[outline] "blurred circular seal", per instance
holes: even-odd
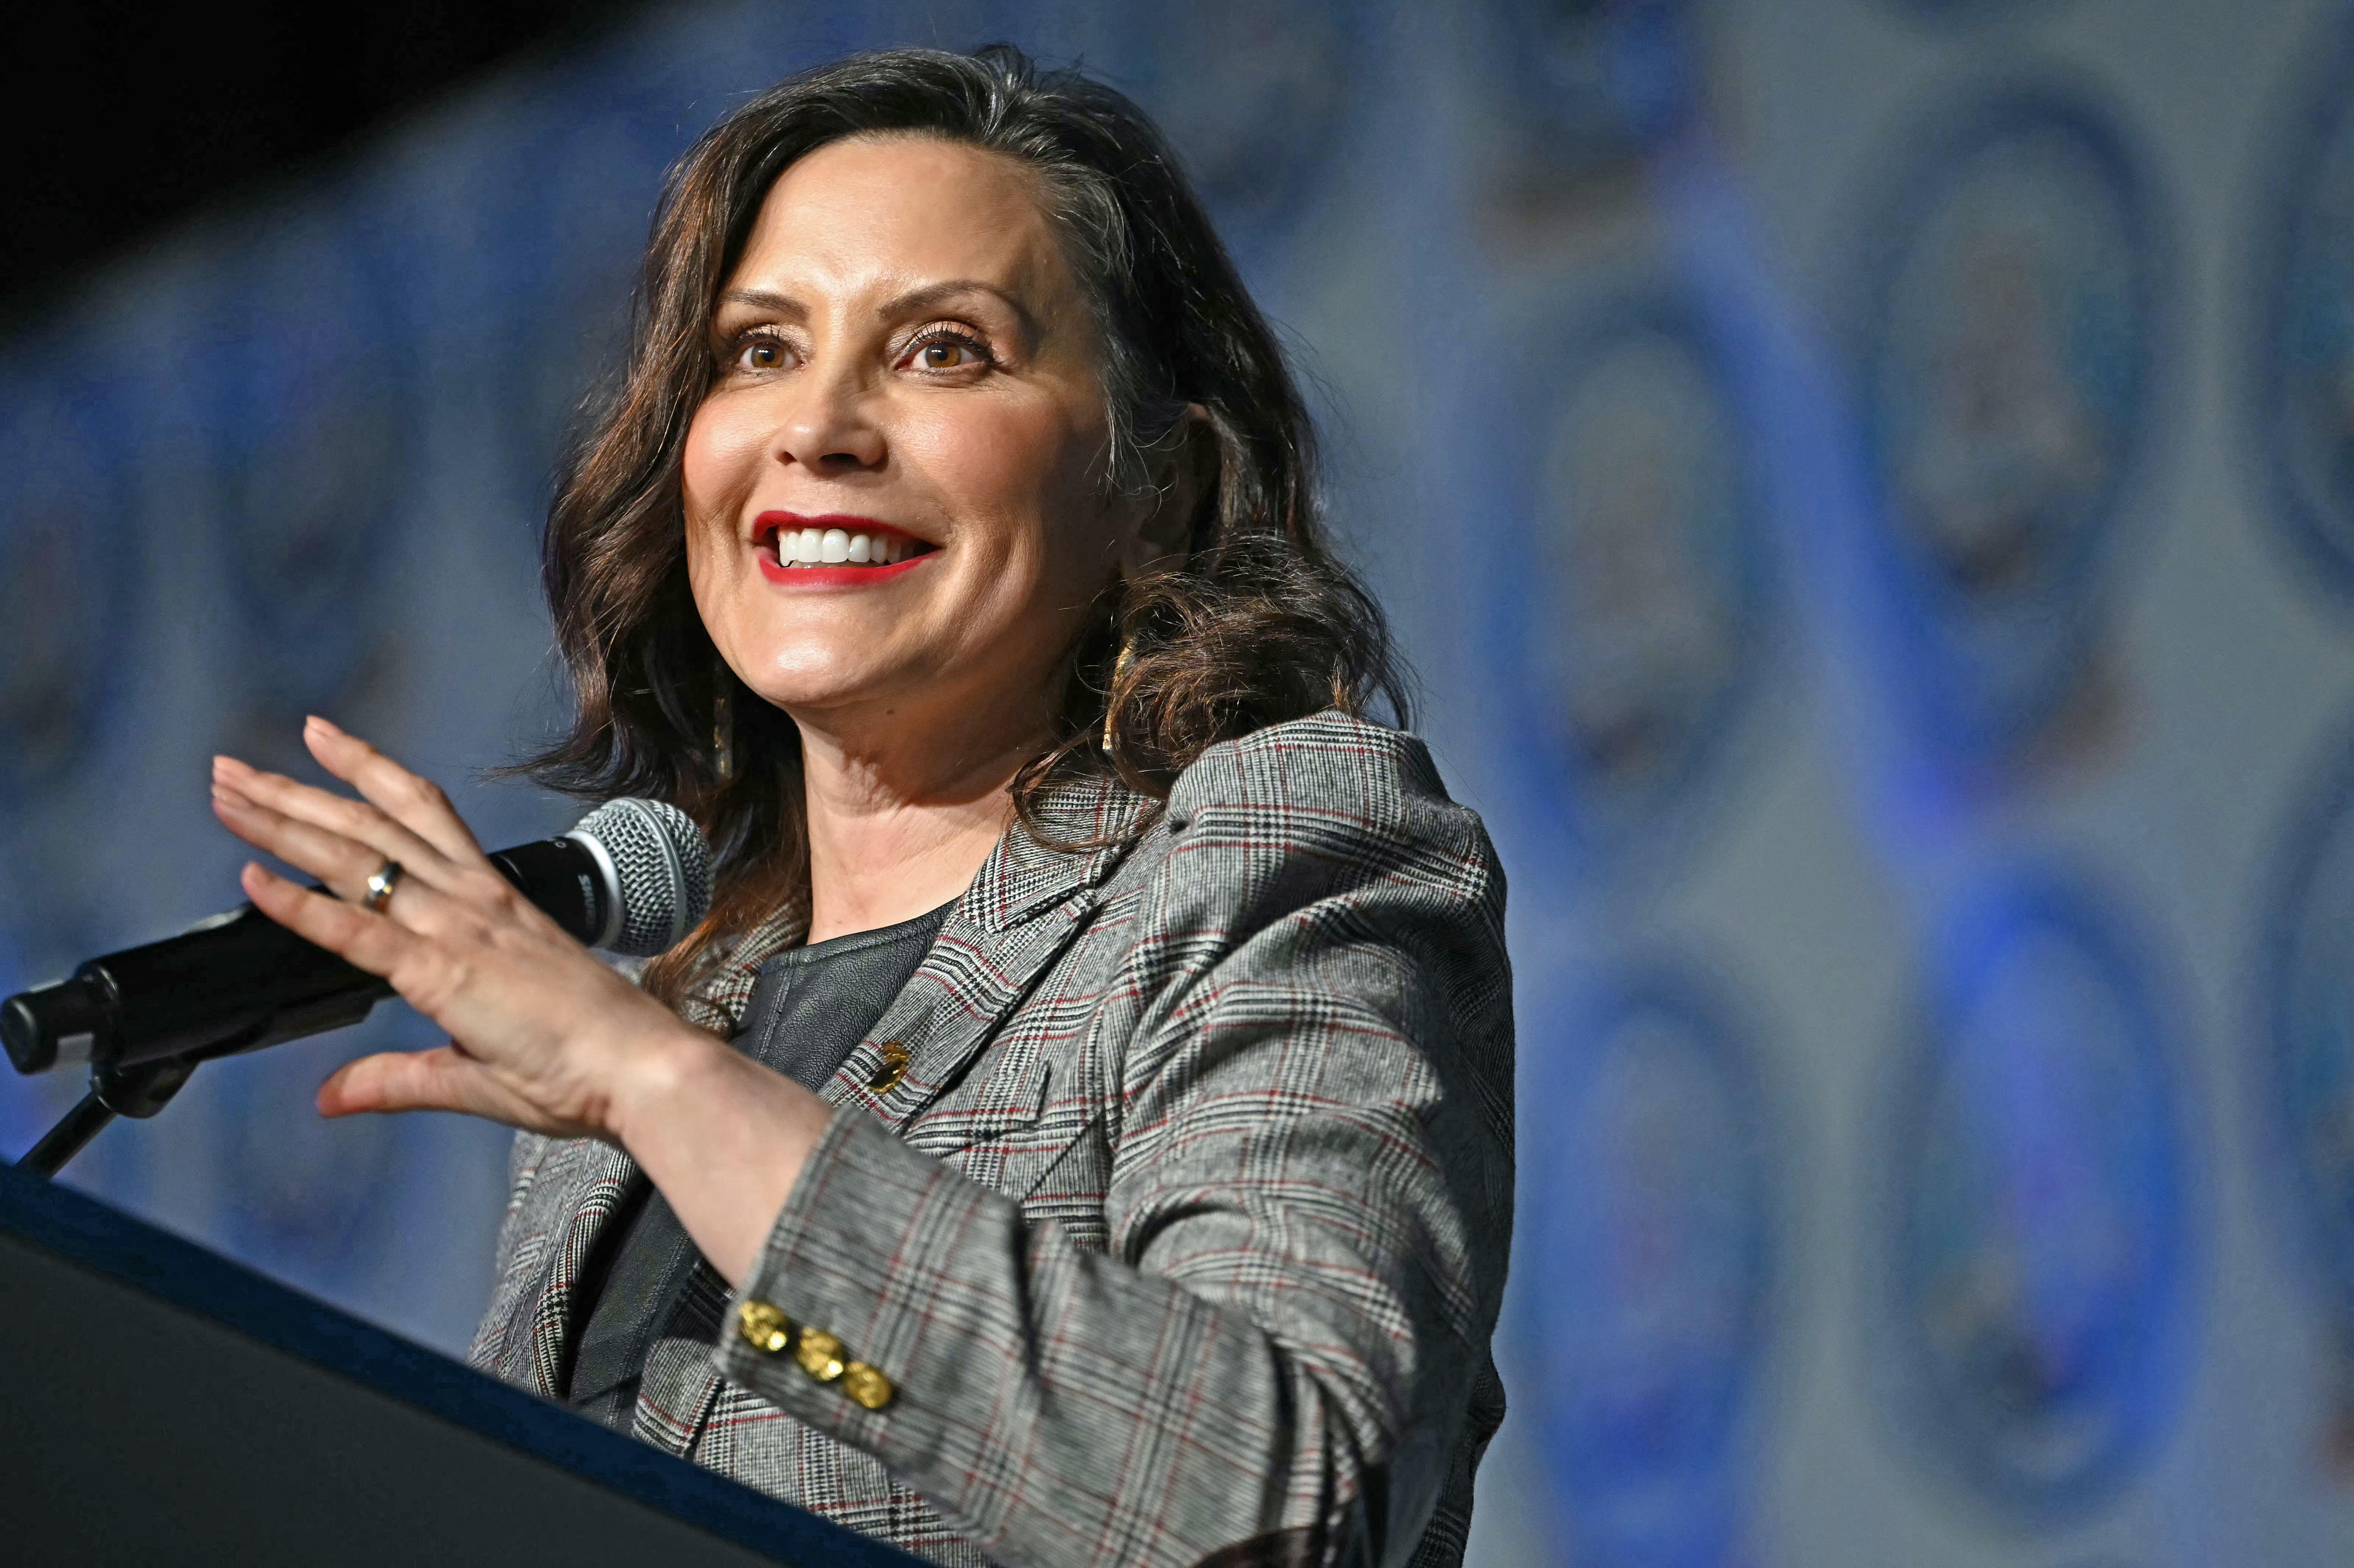
[[[2274,515],[2308,571],[2340,596],[2354,596],[2354,9],[2335,9],[2305,90],[2295,97],[2270,177],[2253,354],[2253,440]]]
[[[1575,1561],[1601,1563],[1717,1563],[1734,1542],[1735,1437],[1768,1334],[1777,1208],[1765,1098],[1749,1035],[1720,987],[1681,964],[1632,967],[1602,984],[1585,1003],[1544,1014],[1565,1021],[1528,1034],[1526,1123],[1543,1131],[1523,1143],[1517,1252],[1527,1273],[1527,1362],[1539,1370],[1538,1404],[1551,1475],[1577,1532]]]
[[[1492,486],[1493,530],[1453,530],[1454,543],[1482,553],[1490,665],[1513,730],[1500,745],[1527,821],[1539,831],[1555,830],[1571,856],[1608,856],[1661,837],[1716,771],[1732,729],[1757,686],[1772,620],[1766,523],[1753,430],[1726,354],[1696,302],[1672,288],[1630,293],[1515,330],[1511,372],[1470,395],[1483,482]]]
[[[120,476],[125,465],[101,437],[112,422],[90,397],[53,383],[18,381],[0,387],[0,623],[6,646],[0,657],[0,797],[9,826],[20,825],[25,810],[68,781],[90,750],[123,683],[135,570],[140,545]]]
[[[1240,241],[1271,238],[1310,206],[1314,181],[1327,166],[1342,130],[1361,99],[1366,21],[1342,0],[1202,0],[1193,5],[1149,7],[1146,96],[1221,229]]]
[[[2124,1485],[2156,1447],[2177,1406],[2190,1352],[2190,1248],[2180,1091],[2150,961],[2082,889],[2047,875],[2015,874],[1959,911],[1942,941],[1886,1123],[1892,1171],[1879,1231],[1885,1243],[1887,1388],[1902,1396],[1896,1414],[1930,1456],[1982,1498],[2033,1524],[2076,1519]]]
[[[1680,134],[1696,116],[1701,98],[1691,0],[1490,0],[1491,78],[1504,87],[1509,113],[1531,154],[1563,173],[1578,174],[1628,162]]]
[[[1890,589],[1899,666],[1914,683],[1933,740],[1973,757],[2001,758],[2042,732],[2081,688],[2095,631],[2101,573],[2122,501],[2147,444],[2162,264],[2147,183],[2105,111],[2057,88],[2024,87],[1970,101],[1939,116],[1892,173],[1863,224],[1856,389],[1875,519],[1874,554]]]
[[[261,705],[292,713],[331,707],[367,680],[398,639],[387,592],[419,480],[421,433],[411,325],[387,253],[391,238],[355,204],[323,202],[314,214],[271,233],[262,248],[234,261],[214,355],[212,410],[229,599],[245,641],[239,673]]]
[[[2336,1313],[2354,1323],[2354,730],[2349,732],[2288,823],[2264,931],[2264,1094],[2270,1116],[2258,1147],[2276,1149],[2317,1275]]]

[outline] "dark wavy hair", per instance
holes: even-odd
[[[1163,136],[1128,98],[1072,70],[1044,70],[1002,44],[966,56],[917,48],[862,54],[796,75],[730,112],[687,152],[667,176],[637,290],[626,376],[590,414],[563,463],[544,540],[544,580],[578,702],[571,731],[524,767],[543,784],[580,796],[646,795],[673,800],[704,826],[715,850],[715,902],[703,926],[646,971],[648,989],[675,1003],[718,946],[781,912],[808,916],[808,863],[799,732],[787,715],[739,689],[702,627],[687,585],[680,470],[684,434],[716,373],[708,322],[768,192],[786,166],[824,144],[853,136],[928,135],[993,152],[1026,164],[1097,320],[1110,435],[1101,482],[1119,490],[1145,485],[1154,455],[1184,436],[1188,405],[1204,409],[1215,458],[1180,567],[1107,589],[1071,651],[1058,735],[1013,780],[1014,810],[1034,831],[1040,793],[1071,773],[1108,770],[1156,799],[1210,745],[1332,705],[1361,713],[1376,698],[1404,725],[1407,700],[1382,612],[1328,546],[1317,496],[1313,431],[1282,355]],[[714,715],[733,709],[734,767],[717,755]]]

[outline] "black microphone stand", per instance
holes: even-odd
[[[52,1177],[115,1118],[152,1118],[170,1102],[202,1062],[357,1023],[392,990],[387,982],[285,933],[249,906],[175,937],[86,963],[67,980],[6,999],[0,1006],[0,1031],[18,1072],[47,1070],[68,1041],[106,1060],[91,1065],[89,1091],[15,1166],[39,1178]],[[152,1007],[129,1043],[130,1062],[120,1061],[126,975],[133,994],[170,994],[193,1022],[174,1012],[169,1027],[158,1028]],[[291,974],[300,982],[293,995],[258,1006],[243,1000],[257,976]],[[242,947],[224,943],[243,932]]]
[[[51,1178],[118,1116],[143,1119],[155,1115],[172,1099],[193,1074],[196,1062],[180,1057],[166,1057],[122,1066],[108,1065],[92,1067],[89,1091],[16,1164],[16,1169],[44,1179]]]
[[[201,1062],[356,1024],[394,991],[387,981],[290,934],[247,904],[179,935],[86,962],[68,979],[0,1002],[0,1036],[18,1073],[47,1071],[76,1040],[81,1057],[133,1055],[134,1061],[92,1065],[89,1092],[17,1161],[16,1168],[43,1178],[53,1176],[116,1117],[152,1118],[170,1101]],[[612,944],[624,932],[622,890],[609,850],[598,840],[575,834],[501,850],[488,858],[505,878],[584,944]],[[670,808],[628,800],[610,803],[584,821],[583,832],[610,814],[638,835],[663,837],[673,870],[684,852],[655,812],[667,810],[693,838],[693,825]]]

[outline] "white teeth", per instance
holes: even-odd
[[[773,536],[773,546],[779,566],[808,566],[845,564],[884,566],[909,559],[918,552],[915,540],[890,535],[851,534],[847,530],[806,528],[800,530],[781,530]]]

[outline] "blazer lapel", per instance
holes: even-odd
[[[807,934],[806,915],[789,911],[772,917],[748,932],[692,986],[678,1010],[686,1022],[731,1038],[740,1030],[763,965],[779,951],[798,945]]]
[[[513,1379],[525,1372],[533,1390],[546,1398],[560,1398],[578,1286],[583,1270],[639,1170],[620,1150],[591,1139],[570,1141],[549,1157],[552,1168],[543,1172],[540,1181],[551,1202],[551,1224],[559,1226],[540,1288],[532,1298],[525,1341],[529,1347],[529,1365],[502,1367],[502,1374]]]
[[[836,1104],[855,1103],[898,1130],[951,1086],[1044,970],[1083,929],[1097,906],[1100,885],[1133,845],[1159,807],[1110,778],[1090,777],[1065,781],[1039,804],[1035,834],[1018,820],[998,844],[939,932],[916,975],[827,1086],[824,1097]],[[907,1052],[899,1072],[888,1045]]]

